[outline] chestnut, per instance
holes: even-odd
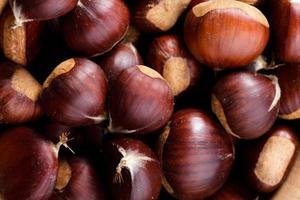
[[[0,178],[0,193],[1,199],[10,200],[44,200],[49,198],[54,188],[58,167],[57,150],[54,145],[54,144],[40,137],[34,130],[24,127],[19,127],[10,129],[1,134],[0,139]]]
[[[73,200],[106,200],[106,195],[103,189],[103,186],[98,177],[94,167],[91,162],[84,158],[78,157],[73,157],[71,158],[59,161],[57,178],[56,180],[55,189],[52,194],[49,200],[60,200],[64,199]]]
[[[188,10],[192,8],[200,3],[202,3],[210,0],[191,0],[188,6]]]
[[[185,109],[179,111],[174,114],[169,125],[168,125],[160,136],[158,143],[158,153],[164,174],[163,181],[164,188],[173,196],[178,199],[192,200],[195,199],[203,199],[208,197],[217,191],[226,181],[232,166],[234,158],[234,147],[230,137],[221,126],[217,123],[206,113],[201,110],[193,109]]]
[[[174,1],[166,0],[141,0],[137,2],[133,12],[133,21],[138,29],[144,32],[165,32],[172,28],[176,23],[178,19],[183,12],[189,4],[191,0],[172,0]]]
[[[8,0],[1,0],[0,3],[0,14],[1,16],[2,12],[8,3]]]
[[[39,100],[39,96],[42,90],[42,87],[27,70],[13,63],[6,61],[2,61],[0,64],[0,123],[16,124],[21,123],[27,122],[38,119],[42,115],[42,111],[41,106]]]
[[[212,0],[207,2],[201,3],[195,6],[189,11],[185,20],[184,29],[184,38],[188,48],[198,61],[209,66],[214,69],[224,69],[242,67],[248,64],[262,53],[265,48],[269,38],[269,24],[265,16],[256,8],[245,3],[233,0]]]
[[[72,58],[63,62],[56,67],[44,82],[43,86],[43,90],[41,94],[41,103],[45,112],[50,118],[66,125],[73,126],[89,125],[99,123],[105,119],[105,103],[108,85],[104,72],[96,63],[84,58]]]
[[[259,192],[264,192],[266,193],[274,191],[284,180],[290,169],[294,161],[296,155],[296,151],[298,146],[298,141],[296,136],[294,132],[287,126],[282,125],[280,126],[276,126],[274,127],[262,137],[244,144],[243,152],[243,156],[244,171],[246,172],[249,183]]]
[[[185,47],[183,42],[178,36],[174,35],[164,35],[154,39],[151,43],[149,47],[147,60],[147,64],[160,73],[165,79],[169,84],[175,97],[196,84],[200,78],[202,67],[188,51]]]
[[[277,78],[273,76],[266,76],[249,72],[240,71],[240,72],[229,73],[217,81],[213,89],[212,99],[211,103],[212,109],[227,132],[239,138],[246,139],[253,139],[261,136],[269,130],[276,120],[279,109],[280,90]]]
[[[0,22],[0,47],[2,50],[4,55],[10,60],[18,64],[25,66],[35,60],[39,53],[42,47],[42,41],[44,26],[44,22],[30,22],[21,25],[17,27],[15,26],[16,20],[13,14],[10,9],[5,9],[3,14],[1,15]]]
[[[69,13],[61,18],[61,26],[64,38],[68,46],[73,50],[87,56],[93,56],[102,54],[108,51],[120,41],[125,35],[129,25],[129,11],[123,0],[99,0],[95,1],[87,0],[80,0],[75,8]]]
[[[167,123],[171,116],[173,111],[174,98],[171,89],[168,84],[158,72],[146,66],[139,65],[123,70],[114,83],[111,90],[111,95],[109,101],[109,110],[110,124],[108,130],[112,132],[127,134],[144,134],[152,132],[161,128]]]
[[[112,198],[118,200],[133,200],[152,199],[154,200],[158,198],[160,192],[162,175],[160,164],[157,158],[150,148],[142,142],[136,139],[126,138],[117,138],[104,143],[104,155],[106,156],[107,172],[108,180]]]

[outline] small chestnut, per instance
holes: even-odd
[[[63,62],[56,67],[44,82],[43,86],[43,90],[40,97],[43,108],[46,114],[52,119],[70,126],[74,126],[89,125],[99,123],[105,119],[105,104],[108,85],[104,72],[96,63],[84,58],[72,58]]]
[[[79,1],[75,9],[60,19],[63,36],[68,46],[73,50],[87,56],[93,56],[102,54],[108,51],[120,41],[125,35],[129,25],[129,11],[123,0],[99,0],[95,1],[87,0],[79,0]]]
[[[234,158],[234,147],[230,137],[220,125],[214,121],[212,117],[200,110],[194,109],[185,109],[179,111],[173,115],[170,123],[161,135],[158,142],[158,153],[164,174],[163,181],[164,188],[173,196],[178,199],[193,200],[207,198],[218,190],[226,181],[232,166]]]
[[[155,131],[163,127],[167,123],[171,116],[173,111],[174,98],[171,89],[168,84],[158,72],[146,66],[139,65],[123,70],[114,83],[111,90],[111,95],[109,101],[109,112],[110,122],[109,131],[112,132],[128,134],[143,134]]]
[[[42,111],[41,106],[39,100],[39,96],[42,90],[42,87],[27,70],[13,63],[4,61],[0,63],[0,123],[14,124],[27,122],[38,119],[42,115]]]
[[[184,38],[188,48],[198,61],[215,69],[224,69],[242,67],[248,64],[262,53],[265,48],[269,38],[269,24],[265,16],[256,8],[245,3],[233,0],[213,0],[201,3],[193,7],[189,12],[185,20],[184,31]]]
[[[200,77],[202,71],[202,67],[188,51],[185,47],[183,42],[178,36],[174,35],[164,35],[154,39],[151,43],[149,47],[147,58],[147,64],[160,73],[169,84],[173,92],[174,96],[176,96],[193,86],[197,83]]]
[[[266,76],[249,72],[240,71],[238,72],[229,73],[217,81],[213,89],[212,99],[211,103],[212,109],[227,132],[239,138],[246,139],[253,139],[259,137],[265,133],[271,128],[275,121],[279,110],[280,90],[277,78],[273,76]]]
[[[106,157],[108,180],[112,198],[116,200],[144,200],[157,199],[159,195],[161,187],[162,174],[159,161],[150,148],[142,142],[136,139],[126,138],[118,138],[109,141],[104,144],[104,154]]]

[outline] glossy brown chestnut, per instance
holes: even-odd
[[[19,25],[21,26],[16,26],[16,21],[14,16],[10,9],[5,9],[4,13],[1,15],[0,24],[0,47],[2,50],[4,55],[9,59],[14,62],[25,66],[36,58],[41,49],[42,43],[41,39],[42,39],[44,24],[43,22],[29,22],[25,24]]]
[[[109,101],[109,112],[110,122],[109,131],[112,132],[128,134],[143,134],[152,132],[161,128],[167,123],[171,116],[173,111],[173,106],[174,98],[171,89],[168,84],[159,73],[152,69],[141,65],[140,65],[123,70],[114,83],[111,91],[111,95]]]
[[[114,139],[104,144],[104,151],[106,158],[108,179],[111,192],[112,198],[118,200],[141,200],[143,199],[148,200],[152,199],[154,200],[158,198],[160,192],[162,175],[159,161],[155,155],[149,147],[137,139],[125,138],[117,138],[119,139]]]
[[[138,65],[143,64],[143,61],[139,53],[135,47],[132,43],[121,43],[116,46],[116,47],[106,54],[102,60],[100,61],[100,65],[104,71],[107,77],[111,83],[115,81],[120,73],[125,69]]]
[[[202,67],[188,51],[179,37],[175,35],[165,35],[156,38],[153,40],[149,47],[147,60],[147,64],[160,73],[169,84],[173,92],[174,96],[176,96],[193,86],[197,83],[201,75]]]
[[[187,7],[191,0],[171,0],[173,1],[167,0],[141,0],[138,1],[133,13],[133,20],[138,29],[144,32],[165,32],[174,26],[180,16]]]
[[[234,147],[230,138],[223,128],[219,125],[207,114],[200,110],[194,109],[185,109],[175,113],[169,125],[161,135],[158,144],[158,154],[161,161],[164,174],[163,185],[166,190],[177,199],[194,200],[203,199],[208,197],[218,190],[225,182],[228,176],[232,166],[234,158]]]
[[[70,126],[77,126],[94,124],[99,123],[105,119],[105,103],[108,85],[104,72],[96,63],[84,58],[72,58],[63,62],[56,67],[44,82],[43,86],[43,90],[41,94],[41,102],[45,112],[52,119]]]
[[[39,101],[39,96],[42,90],[42,86],[32,77],[30,73],[20,66],[10,62],[1,62],[0,65],[0,123],[16,124],[30,121],[38,119],[42,114],[42,110]]]
[[[289,172],[295,158],[298,145],[298,141],[296,135],[289,127],[281,125],[283,126],[277,126],[273,128],[262,137],[252,141],[250,141],[244,145],[243,152],[243,157],[244,171],[246,172],[249,183],[259,192],[265,192],[265,193],[274,191],[284,180],[286,176]]]
[[[106,196],[104,192],[103,187],[97,174],[91,162],[83,158],[78,157],[75,157],[64,160],[60,160],[59,164],[57,177],[54,191],[49,199],[50,200],[60,200],[64,199],[69,200],[105,200]]]
[[[268,1],[271,15],[270,16],[270,21],[272,29],[272,34],[274,34],[274,48],[276,55],[278,59],[284,62],[288,62],[299,63],[300,61],[300,46],[299,42],[300,28],[298,25],[299,23],[300,17],[299,13],[300,5],[297,1],[283,0],[272,0]]]
[[[102,54],[110,50],[114,46],[125,36],[129,23],[129,12],[127,7],[122,0],[99,0],[95,1],[87,0],[80,0],[76,8],[66,15],[61,18],[61,25],[65,41],[70,48],[86,56],[93,56]]]
[[[248,64],[262,53],[269,39],[269,23],[263,14],[256,8],[245,3],[233,0],[212,0],[207,2],[201,3],[193,7],[189,12],[186,18],[184,28],[184,38],[187,45],[192,54],[201,62],[215,69],[222,69],[242,67]]]
[[[273,76],[265,76],[249,72],[245,72],[241,71],[228,74],[217,81],[213,89],[212,102],[211,101],[212,109],[227,132],[239,138],[246,139],[253,139],[259,137],[268,131],[272,126],[276,120],[279,109],[280,89],[278,83],[277,78]]]
[[[54,189],[57,172],[58,164],[57,156],[58,152],[54,145],[38,136],[33,130],[25,127],[21,127],[8,130],[1,134],[0,139],[0,160],[1,158],[0,167],[0,193],[1,199],[8,200],[43,200],[48,199]]]

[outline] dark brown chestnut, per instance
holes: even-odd
[[[161,186],[162,174],[159,161],[155,155],[149,147],[137,139],[125,138],[120,138],[111,140],[104,144],[104,151],[106,158],[108,179],[112,198],[118,200],[133,200],[152,199],[154,200],[158,198]]]
[[[139,65],[123,70],[114,83],[111,91],[111,95],[109,101],[109,112],[110,122],[109,131],[112,132],[128,134],[143,134],[152,132],[161,128],[167,123],[171,116],[173,111],[174,98],[171,89],[168,84],[158,72],[146,66]]]
[[[4,13],[1,15],[0,24],[0,48],[2,49],[3,53],[7,58],[16,63],[25,66],[32,62],[38,55],[42,47],[42,39],[44,26],[44,22],[29,22],[16,27],[16,21],[14,16],[10,9],[5,9]]]
[[[102,54],[108,51],[120,41],[125,36],[129,23],[129,12],[127,7],[122,0],[99,0],[95,1],[87,0],[80,0],[76,8],[66,15],[61,18],[61,26],[66,43],[71,49],[80,53],[86,56],[93,56]]]
[[[60,160],[59,163],[58,172],[54,191],[49,199],[50,200],[60,200],[64,199],[69,200],[103,200],[107,199],[104,191],[103,186],[100,182],[100,180],[91,162],[84,158],[78,157],[74,157],[64,160]]]
[[[253,139],[259,137],[265,133],[271,128],[275,121],[279,110],[280,90],[277,78],[273,76],[266,76],[249,72],[242,72],[236,72],[226,75],[217,81],[213,89],[212,99],[211,103],[212,109],[227,132],[239,138],[246,139]]]
[[[173,92],[174,96],[176,96],[193,86],[197,83],[201,75],[202,67],[188,51],[185,47],[183,42],[178,36],[174,35],[165,35],[156,38],[153,40],[149,47],[147,60],[147,64],[160,73],[169,84]]]
[[[286,175],[288,174],[293,163],[295,158],[298,145],[298,140],[295,134],[289,127],[281,125],[282,126],[276,126],[273,128],[262,137],[255,140],[249,142],[243,145],[243,156],[244,171],[246,172],[249,183],[259,192],[265,192],[265,193],[274,191],[285,179]]]
[[[194,200],[207,198],[219,189],[225,182],[230,172],[234,158],[234,147],[230,137],[221,126],[214,121],[209,115],[200,110],[194,109],[183,109],[174,114],[170,123],[160,137],[158,144],[158,154],[160,158],[164,174],[163,185],[166,190],[177,199]]]
[[[39,96],[42,90],[42,86],[34,79],[29,72],[20,66],[10,62],[1,62],[0,65],[0,123],[4,123],[13,124],[22,123],[38,119],[42,114],[42,110],[39,101]]]
[[[54,189],[58,165],[58,160],[57,158],[58,152],[54,144],[42,138],[31,129],[24,127],[19,127],[8,130],[1,134],[0,139],[0,160],[1,158],[0,167],[0,193],[1,199],[10,200],[43,200],[48,199]]]
[[[133,19],[134,23],[137,27],[139,29],[144,32],[165,32],[172,28],[176,23],[178,19],[183,12],[189,4],[191,0],[141,0],[137,2],[133,12]]]
[[[96,63],[84,58],[72,58],[63,62],[56,67],[44,82],[43,86],[43,90],[41,94],[41,102],[45,112],[52,119],[70,126],[74,126],[89,125],[99,123],[105,119],[105,103],[108,85],[104,72]]]
[[[242,67],[248,64],[262,53],[269,39],[269,24],[265,16],[256,8],[245,3],[233,0],[211,0],[194,6],[189,12],[185,20],[184,31],[184,36],[186,44],[193,55],[201,62],[215,69],[222,69]]]

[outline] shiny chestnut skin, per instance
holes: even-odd
[[[52,119],[70,126],[74,126],[89,125],[99,123],[105,119],[105,104],[108,85],[104,72],[96,63],[84,58],[72,58],[63,62],[56,67],[44,82],[43,86],[43,90],[41,94],[41,103],[46,114]]]
[[[195,85],[199,81],[201,74],[203,68],[197,61],[188,51],[185,47],[183,42],[178,36],[174,35],[164,35],[154,39],[151,43],[148,49],[147,60],[147,64],[160,73],[165,79],[169,84],[173,92],[174,96],[176,96]]]
[[[108,180],[112,198],[118,200],[128,200],[157,199],[159,195],[161,186],[162,174],[159,161],[150,148],[142,142],[136,139],[126,138],[118,138],[108,141],[104,145],[104,154],[106,158]]]
[[[229,73],[217,81],[213,89],[212,99],[211,103],[212,109],[227,132],[239,138],[246,139],[253,139],[261,136],[269,130],[276,120],[279,109],[280,90],[277,79],[276,77],[269,76],[269,77],[249,72],[240,71],[238,72]]]
[[[212,117],[200,110],[194,109],[185,109],[179,111],[173,115],[170,123],[160,137],[158,144],[158,154],[160,158],[164,174],[163,183],[164,188],[173,196],[178,199],[183,199],[190,200],[207,198],[218,190],[226,181],[232,166],[234,158],[234,147],[230,137],[220,125],[214,121]]]
[[[69,13],[61,18],[61,27],[66,44],[73,50],[85,56],[93,56],[102,54],[108,51],[120,41],[125,35],[129,25],[129,12],[127,7],[122,0],[99,0],[95,1],[85,0],[80,0],[75,9],[74,9]]]
[[[16,124],[21,123],[32,121],[38,119],[42,115],[42,111],[41,106],[39,100],[39,96],[42,90],[42,87],[27,70],[20,66],[10,62],[2,61],[0,64],[0,123]]]
[[[295,159],[296,153],[298,146],[298,140],[296,134],[288,126],[280,125],[282,126],[277,125],[270,130],[262,137],[252,141],[249,141],[243,145],[243,153],[242,155],[244,167],[249,183],[259,192],[263,192],[268,193],[274,191],[285,180],[286,176],[289,172],[292,165]]]
[[[269,23],[263,14],[256,8],[245,3],[233,0],[212,0],[207,2],[201,3],[195,6],[189,11],[185,20],[184,31],[184,38],[188,48],[198,61],[207,65],[214,69],[223,69],[243,67],[260,55],[265,48],[269,38]]]
[[[2,50],[4,55],[10,60],[18,64],[25,66],[35,60],[39,54],[43,44],[42,39],[43,39],[44,23],[35,21],[26,23],[18,26],[17,27],[15,18],[11,10],[6,8],[1,16],[0,21],[0,47]]]
[[[111,90],[111,95],[109,101],[109,112],[110,122],[109,131],[112,132],[124,134],[144,134],[153,132],[163,127],[167,123],[171,116],[173,111],[174,98],[171,89],[168,84],[159,73],[152,69],[145,66],[140,65],[123,70],[116,80]]]
[[[48,199],[54,189],[58,165],[57,150],[52,143],[42,138],[33,130],[25,127],[16,127],[8,130],[1,134],[0,139],[0,157],[1,161],[0,166],[0,196],[7,200],[43,200]]]

